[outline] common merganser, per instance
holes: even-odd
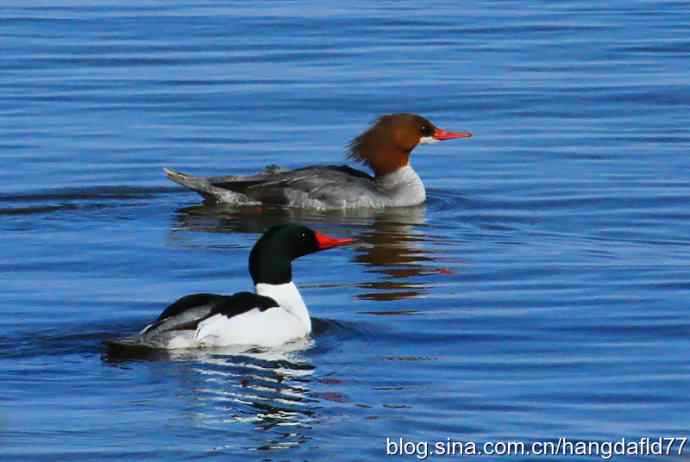
[[[307,308],[297,288],[292,280],[291,260],[314,252],[352,243],[352,238],[333,238],[296,224],[274,226],[264,233],[254,246],[249,256],[249,270],[255,285],[255,293],[239,292],[232,295],[220,295],[204,293],[184,296],[166,308],[156,320],[145,327],[139,334],[139,343],[152,347],[170,349],[240,345],[274,347],[305,337],[311,332],[311,319]]]
[[[471,137],[471,132],[449,132],[437,127],[427,119],[419,115],[402,113],[382,116],[368,129],[348,145],[348,157],[369,167],[374,172],[374,176],[347,166],[313,166],[291,170],[269,167],[264,171],[252,176],[231,176],[197,177],[168,169],[164,170],[169,179],[200,193],[207,200],[235,205],[274,205],[324,210],[332,209],[398,207],[418,205],[426,201],[426,192],[422,181],[410,164],[410,154],[417,145],[434,143],[445,140]]]

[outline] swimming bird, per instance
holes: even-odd
[[[238,345],[274,347],[302,338],[310,334],[312,326],[308,309],[292,279],[292,261],[304,255],[352,243],[353,239],[331,237],[297,224],[273,226],[264,233],[251,250],[249,258],[249,271],[255,285],[255,292],[239,292],[232,295],[222,295],[203,293],[184,296],[166,308],[157,319],[140,331],[138,338],[140,343],[151,347],[169,349],[211,347]]]
[[[364,208],[400,207],[417,205],[426,201],[426,192],[422,181],[410,164],[410,153],[420,144],[429,144],[457,138],[467,138],[472,136],[470,132],[450,132],[439,128],[426,118],[415,114],[400,113],[382,116],[369,128],[348,145],[348,157],[369,167],[374,173],[373,177],[367,173],[347,166],[311,166],[292,170],[270,167],[256,175],[246,176],[219,176],[203,177],[190,175],[164,168],[168,178],[199,193],[208,201],[239,205],[272,205],[322,210]]]

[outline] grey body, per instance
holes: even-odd
[[[248,176],[233,176],[199,177],[165,169],[166,174],[170,179],[199,193],[207,200],[235,205],[272,205],[326,210],[331,209],[398,207],[417,205],[425,202],[426,196],[423,184],[414,170],[408,165],[390,174],[375,178],[365,173],[346,166],[327,166],[309,167],[292,170],[269,168],[256,175]]]

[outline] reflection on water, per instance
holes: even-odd
[[[430,245],[435,239],[426,224],[426,206],[388,210],[376,216],[369,226],[362,229],[357,239],[367,245],[359,247],[353,261],[367,266],[368,272],[382,275],[383,279],[358,284],[365,292],[358,294],[358,298],[386,301],[417,297],[426,293],[429,287],[428,281],[421,277],[442,271],[434,266],[437,251]]]
[[[118,338],[126,326],[116,326],[107,336],[102,361],[116,368],[131,369],[136,368],[154,376],[154,381],[172,385],[170,394],[180,404],[166,407],[183,410],[185,420],[189,420],[193,427],[205,433],[219,431],[222,436],[230,429],[246,432],[249,425],[251,432],[240,444],[237,440],[222,440],[209,450],[216,452],[278,451],[302,445],[311,440],[314,428],[330,420],[326,412],[331,403],[350,402],[350,397],[342,391],[344,383],[330,371],[322,371],[318,375],[313,359],[365,334],[353,324],[324,320],[314,319],[312,338],[303,339],[275,348],[252,348],[248,350],[246,346],[233,346],[218,348],[167,350],[144,348],[128,341],[132,337]],[[84,348],[83,341],[69,342],[80,351]],[[91,334],[86,338],[103,340],[103,334],[95,335]]]
[[[253,450],[272,450],[289,448],[305,443],[309,439],[301,429],[311,428],[315,421],[319,400],[310,389],[311,377],[315,370],[313,364],[301,354],[313,345],[313,339],[304,339],[276,349],[250,349],[239,347],[186,350],[162,350],[142,349],[122,350],[113,349],[113,342],[103,360],[115,365],[133,362],[165,360],[178,362],[181,366],[174,371],[180,385],[176,391],[176,397],[184,403],[190,420],[199,428],[220,429],[235,424],[250,424],[256,432]],[[214,450],[224,449],[217,446]]]
[[[368,274],[377,274],[378,278],[359,282],[356,286],[362,289],[357,298],[385,301],[413,298],[427,293],[430,286],[424,277],[433,274],[449,272],[436,264],[440,251],[435,247],[443,238],[431,234],[426,222],[426,206],[410,207],[385,210],[354,210],[322,212],[298,209],[254,207],[236,208],[213,205],[199,205],[178,209],[176,216],[176,223],[173,232],[188,231],[218,233],[229,233],[236,232],[260,234],[270,226],[291,222],[298,222],[308,225],[316,224],[336,234],[345,234],[349,231],[356,239],[353,262],[366,266]]]

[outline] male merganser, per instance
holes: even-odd
[[[410,153],[419,144],[428,144],[450,139],[472,137],[470,132],[449,132],[437,127],[427,119],[415,114],[393,114],[380,117],[371,127],[352,141],[348,148],[348,157],[366,165],[374,172],[374,176],[347,166],[314,166],[290,170],[271,167],[260,173],[250,176],[197,177],[168,169],[163,169],[170,179],[199,193],[208,200],[236,205],[275,205],[325,210],[332,209],[397,207],[417,205],[425,202],[426,192],[422,181],[410,165]]]
[[[144,328],[139,334],[139,342],[152,347],[171,349],[239,345],[273,347],[307,336],[311,331],[311,320],[306,305],[292,280],[291,261],[307,254],[354,242],[349,238],[333,238],[296,224],[274,226],[266,231],[253,247],[249,259],[249,270],[257,292],[239,292],[232,295],[220,295],[204,293],[184,296],[166,308],[156,320]]]

